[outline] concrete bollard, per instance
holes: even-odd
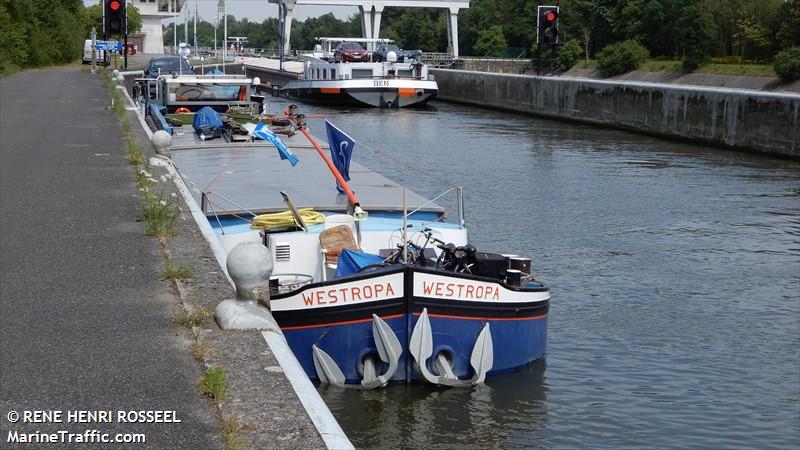
[[[171,144],[171,138],[170,134],[166,131],[162,130],[157,130],[151,138],[151,142],[155,148],[156,152],[161,155],[169,156],[169,151],[168,149]]]
[[[265,302],[269,300],[268,282],[273,269],[273,263],[269,252],[261,243],[251,242],[245,242],[237,245],[228,253],[226,264],[228,272],[236,288],[236,300],[224,300],[216,307],[215,314],[217,322],[222,329],[238,329],[280,330],[278,326],[268,309],[260,305],[259,301]]]

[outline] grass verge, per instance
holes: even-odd
[[[768,64],[720,63],[708,63],[701,66],[692,73],[743,76],[758,76],[775,77],[777,76],[772,66]],[[681,60],[673,60],[651,59],[641,65],[639,70],[651,72],[669,72],[682,73],[682,64]],[[583,60],[577,63],[574,67],[581,69],[597,69],[597,60],[591,59],[587,62]]]

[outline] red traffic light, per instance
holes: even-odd
[[[558,15],[555,11],[549,11],[544,15],[546,22],[551,23],[555,21],[557,19]]]
[[[113,0],[109,2],[109,7],[110,11],[115,12],[117,12],[121,10],[122,5],[120,1],[118,0]]]

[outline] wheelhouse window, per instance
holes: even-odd
[[[188,85],[178,84],[169,86],[169,92],[174,95],[175,101],[228,101],[233,102],[246,100],[247,92],[247,86],[241,85],[215,85],[217,84],[201,85],[194,84]]]

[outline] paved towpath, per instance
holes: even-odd
[[[159,280],[164,265],[156,240],[143,235],[143,224],[135,222],[139,213],[136,191],[127,162],[119,121],[107,108],[111,99],[100,78],[74,68],[20,73],[0,80],[0,429],[1,448],[17,448],[6,443],[10,432],[45,432],[97,430],[112,433],[146,433],[146,445],[95,445],[99,448],[146,448],[193,449],[222,448],[221,433],[211,402],[200,396],[194,384],[202,373],[191,357],[189,338],[171,323],[173,298],[168,284]],[[123,424],[113,423],[66,423],[66,410],[176,410],[181,424]],[[63,424],[10,424],[10,411],[64,410]]]

